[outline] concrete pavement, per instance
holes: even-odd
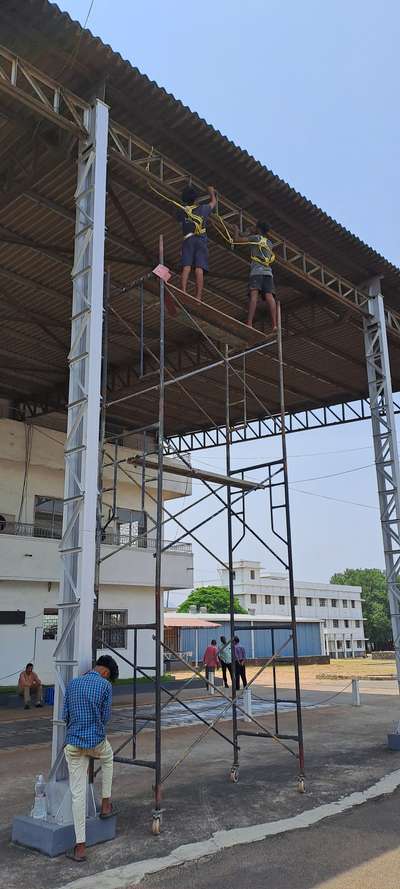
[[[252,829],[254,825],[305,815],[321,805],[329,804],[354,791],[362,791],[400,767],[400,755],[387,750],[386,733],[395,715],[392,696],[367,696],[361,708],[350,707],[350,695],[335,699],[332,705],[304,710],[306,753],[307,792],[302,796],[296,792],[297,761],[273,742],[258,738],[242,739],[240,781],[235,786],[228,779],[232,755],[230,744],[211,734],[196,747],[163,786],[165,811],[162,835],[156,839],[150,834],[153,772],[124,765],[116,765],[113,796],[118,807],[117,837],[112,842],[89,849],[88,862],[79,868],[64,858],[49,860],[34,852],[10,844],[10,826],[13,815],[27,812],[32,804],[34,775],[46,771],[49,761],[49,744],[26,745],[2,750],[0,760],[0,782],[3,804],[0,814],[0,855],[3,885],[10,889],[58,889],[79,878],[90,878],[90,889],[97,889],[114,869],[151,858],[162,859],[184,844],[206,841],[218,832]],[[198,725],[167,729],[163,734],[163,768],[165,773],[184,754],[203,731]],[[151,731],[140,734],[139,756],[151,759],[153,738]],[[282,731],[291,733],[296,725],[293,712],[282,713]],[[273,718],[269,715],[259,718],[269,728],[273,728]],[[122,885],[122,881],[106,884],[114,889]],[[111,735],[114,747],[121,736]],[[229,736],[229,721],[222,728]]]
[[[163,872],[153,877],[146,877],[140,883],[140,889],[207,889],[211,886],[222,886],[226,889],[237,889],[239,884],[245,889],[325,889],[398,889],[400,882],[400,789],[392,795],[368,802],[356,809],[307,829],[283,834],[249,845],[243,845],[222,851],[218,855]]]

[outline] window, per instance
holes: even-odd
[[[105,644],[115,648],[127,648],[127,631],[122,628],[127,624],[127,618],[128,614],[127,610],[120,611],[106,610],[99,610],[98,615],[98,621],[101,638]],[[102,629],[103,625],[107,626],[107,629]]]
[[[333,622],[333,626],[334,628],[338,628],[339,627],[339,623],[338,619],[334,619]]]
[[[354,608],[356,607],[356,604],[355,600],[351,600],[351,607]]]
[[[139,547],[143,548],[147,548],[147,514],[142,511],[118,507],[117,510],[117,541],[115,541],[118,545],[129,544],[135,544]],[[104,539],[107,539],[107,531]]]
[[[357,648],[363,648],[363,644],[362,640],[357,640]]]
[[[251,594],[250,596],[250,600],[252,604],[256,604],[257,602],[257,596],[255,594]]]
[[[337,600],[335,599],[331,599],[331,606],[333,607],[337,607]]]
[[[326,599],[324,598],[320,598],[319,601],[319,606],[322,607],[326,607]]]
[[[25,611],[18,611],[0,611],[0,625],[25,625]]]
[[[306,605],[308,606],[312,606],[312,598],[310,597],[306,597]]]
[[[250,576],[251,580],[254,580],[255,578],[255,570],[250,570]]]
[[[285,605],[285,596],[280,595],[279,598],[279,605]]]
[[[350,649],[351,647],[351,642],[350,640],[346,640],[346,649]]]
[[[360,620],[356,620],[355,623],[355,625],[358,629],[360,626]]]
[[[265,595],[264,598],[264,603],[268,605],[272,604],[271,603],[271,595]]]
[[[350,620],[346,619],[345,618],[344,623],[345,628],[348,628],[349,626],[349,621]]]
[[[347,608],[348,606],[348,601],[347,599],[343,599],[342,602],[343,608]]]
[[[51,639],[55,640],[57,638],[58,622],[58,609],[54,608],[44,608],[43,625],[43,634],[42,636],[43,640],[47,639],[47,640]]]
[[[62,533],[63,508],[64,504],[62,499],[36,495],[34,503],[34,536],[40,536],[61,539]]]
[[[342,645],[342,641],[338,640],[337,641],[337,649],[340,650],[341,650],[343,646]]]

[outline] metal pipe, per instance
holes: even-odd
[[[161,580],[162,558],[162,529],[163,507],[163,471],[164,419],[165,355],[165,289],[164,280],[160,277],[159,282],[160,316],[160,349],[159,382],[158,442],[158,472],[157,487],[156,540],[155,595],[155,663],[156,669],[155,712],[156,717],[155,730],[155,762],[156,760],[154,795],[155,811],[159,812],[161,803],[161,648]],[[160,234],[159,245],[159,261],[162,266],[164,262],[164,247],[163,236]]]
[[[274,703],[275,728],[275,732],[277,735],[279,730],[278,719],[278,707],[277,694],[276,671],[275,659],[272,664],[273,674],[273,681]],[[275,639],[274,628],[271,631],[271,639],[272,655],[275,656]]]
[[[289,577],[289,589],[290,597],[294,667],[296,698],[296,709],[298,733],[298,743],[300,778],[303,778],[304,766],[304,743],[302,719],[301,692],[299,670],[298,651],[294,580],[290,511],[289,488],[286,439],[285,420],[284,376],[283,365],[282,330],[281,306],[279,300],[277,305],[278,321],[278,343],[281,419],[281,436],[284,473],[285,507]]]
[[[232,524],[232,503],[231,486],[227,485],[226,489],[227,503],[227,529],[228,551],[229,593],[229,614],[231,645],[232,683],[232,727],[233,751],[234,752],[232,769],[237,769],[239,764],[239,749],[237,737],[238,726],[237,722],[236,679],[236,665],[235,644],[234,640],[235,632],[234,595],[233,572],[233,547]],[[229,381],[229,361],[228,363],[229,348],[227,344],[225,347],[225,414],[226,436],[225,452],[226,466],[226,475],[229,476],[231,471],[230,452],[230,405],[229,400],[230,394]]]

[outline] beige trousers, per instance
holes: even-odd
[[[102,799],[111,797],[113,770],[113,751],[110,742],[106,739],[93,749],[84,749],[71,745],[66,745],[64,752],[68,767],[70,788],[72,797],[72,809],[76,839],[76,843],[84,843],[86,836],[86,793],[89,758],[99,759],[101,763],[102,779]]]
[[[30,687],[26,686],[19,690],[19,695],[24,697],[24,704],[30,704],[31,700],[31,695],[36,694],[36,704],[42,703],[42,685],[40,684],[37,686]]]

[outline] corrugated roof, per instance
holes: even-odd
[[[2,41],[85,98],[93,94],[93,85],[104,83],[106,100],[110,103],[113,117],[191,170],[194,175],[217,182],[219,188],[255,216],[267,212],[271,226],[358,285],[367,277],[378,274],[385,276],[384,295],[393,307],[399,307],[398,289],[400,282],[400,270],[259,162],[252,156],[140,71],[87,29],[83,30],[81,26],[55,4],[42,0],[2,0],[0,11]]]
[[[106,75],[106,97],[112,107],[112,117],[203,180],[215,179],[221,191],[256,216],[266,210],[273,227],[356,284],[373,274],[385,274],[385,300],[397,306],[400,272],[303,198],[281,180],[154,83],[46,0],[2,0],[0,7],[0,40],[47,74],[57,77],[82,98],[88,98]],[[58,418],[57,411],[65,405],[68,377],[67,360],[70,332],[72,259],[74,227],[74,193],[76,182],[76,141],[20,106],[10,97],[2,97],[0,121],[1,220],[0,229],[0,397],[11,400],[15,411],[22,400],[53,410],[49,423]],[[112,308],[109,324],[109,401],[134,393],[135,397],[115,404],[107,411],[110,429],[129,428],[157,420],[156,391],[146,391],[155,381],[156,362],[146,355],[145,378],[138,379],[140,307],[138,291],[121,292],[138,276],[157,263],[158,234],[164,234],[166,262],[175,273],[179,265],[181,232],[169,208],[149,195],[138,172],[121,164],[111,151],[108,183],[140,233],[145,249],[141,251],[111,198],[107,203],[106,263],[111,266]],[[276,277],[283,310],[286,408],[290,412],[350,401],[367,396],[362,322],[337,303],[280,267]],[[225,370],[220,366],[185,381],[185,394],[177,386],[166,388],[166,436],[225,424]],[[230,250],[210,231],[210,272],[203,300],[243,321],[246,312],[248,264],[239,252]],[[277,348],[247,358],[247,420],[280,413]],[[166,344],[169,372],[184,373],[219,356],[182,315],[166,318]],[[145,285],[145,342],[157,357],[159,345],[159,306],[156,280]],[[231,424],[243,421],[243,382],[231,373]],[[390,341],[393,386],[400,389],[400,341]],[[261,309],[256,323],[268,331]]]

